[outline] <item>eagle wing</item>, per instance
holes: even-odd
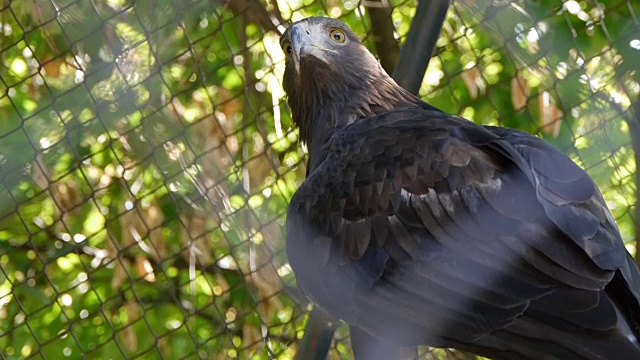
[[[588,175],[564,155],[534,136],[508,129],[483,127],[463,119],[432,110],[415,109],[390,112],[356,122],[336,132],[324,147],[320,160],[291,200],[287,223],[287,253],[301,289],[320,305],[370,335],[399,343],[464,348],[491,355],[522,351],[535,355],[539,343],[528,350],[522,337],[551,341],[560,357],[575,355],[576,340],[566,333],[601,331],[628,337],[632,330],[620,327],[630,321],[636,327],[638,319],[638,271],[626,251],[615,224],[598,189]],[[604,290],[615,278],[619,288],[613,295]],[[519,351],[509,348],[513,341],[519,342]],[[621,306],[616,296],[627,299]],[[621,315],[620,308],[634,313]]]

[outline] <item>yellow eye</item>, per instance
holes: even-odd
[[[291,55],[293,51],[292,45],[290,41],[286,41],[282,44],[282,48],[284,52],[286,55],[287,56]]]
[[[332,40],[338,43],[344,43],[346,39],[346,35],[344,31],[340,29],[334,29],[330,32],[330,36]]]

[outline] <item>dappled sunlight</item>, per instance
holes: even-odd
[[[0,358],[40,358],[293,359],[301,342],[312,306],[296,287],[295,277],[284,251],[285,216],[290,199],[305,178],[307,151],[293,123],[282,85],[285,57],[278,39],[290,22],[315,15],[329,15],[347,23],[375,55],[380,40],[376,30],[390,28],[388,43],[403,45],[416,12],[415,1],[254,0],[190,1],[151,0],[9,1],[0,11],[0,239]],[[592,176],[600,188],[632,255],[636,251],[637,153],[640,149],[640,134],[635,124],[640,88],[640,39],[637,20],[640,6],[632,1],[499,2],[458,0],[451,8],[419,92],[422,99],[437,107],[485,125],[503,125],[534,133],[555,145]],[[351,359],[348,331],[343,325],[335,333],[330,359]],[[456,359],[466,355],[451,350],[420,348],[421,359]],[[372,22],[371,9],[388,11],[385,24]]]

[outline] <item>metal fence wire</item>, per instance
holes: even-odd
[[[305,150],[298,140],[280,84],[285,61],[277,39],[289,22],[313,15],[325,15],[345,20],[391,73],[413,20],[419,23],[414,0],[19,0],[1,0],[0,7],[0,353],[1,359],[293,359],[299,347],[311,306],[297,288],[284,252],[284,218],[289,198],[304,179]],[[459,0],[451,5],[419,94],[434,106],[484,124],[499,124],[536,133],[563,150],[592,175],[601,188],[632,254],[636,249],[637,184],[640,180],[635,155],[640,149],[640,2],[631,0],[583,1]],[[336,332],[329,359],[351,359],[346,326]],[[470,355],[423,348],[421,358],[458,358]]]

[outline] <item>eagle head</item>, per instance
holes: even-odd
[[[281,37],[280,44],[287,58],[285,76],[291,80],[300,79],[313,73],[319,72],[325,75],[329,72],[338,73],[342,75],[361,69],[365,66],[369,66],[377,64],[376,60],[352,31],[341,21],[329,18],[319,17],[310,17],[292,24]]]
[[[286,56],[283,84],[294,121],[299,126],[302,140],[309,143],[312,137],[323,138],[329,129],[343,127],[359,119],[371,116],[408,104],[415,106],[419,100],[396,84],[356,35],[342,21],[324,17],[310,17],[291,24],[281,37],[280,44]]]

